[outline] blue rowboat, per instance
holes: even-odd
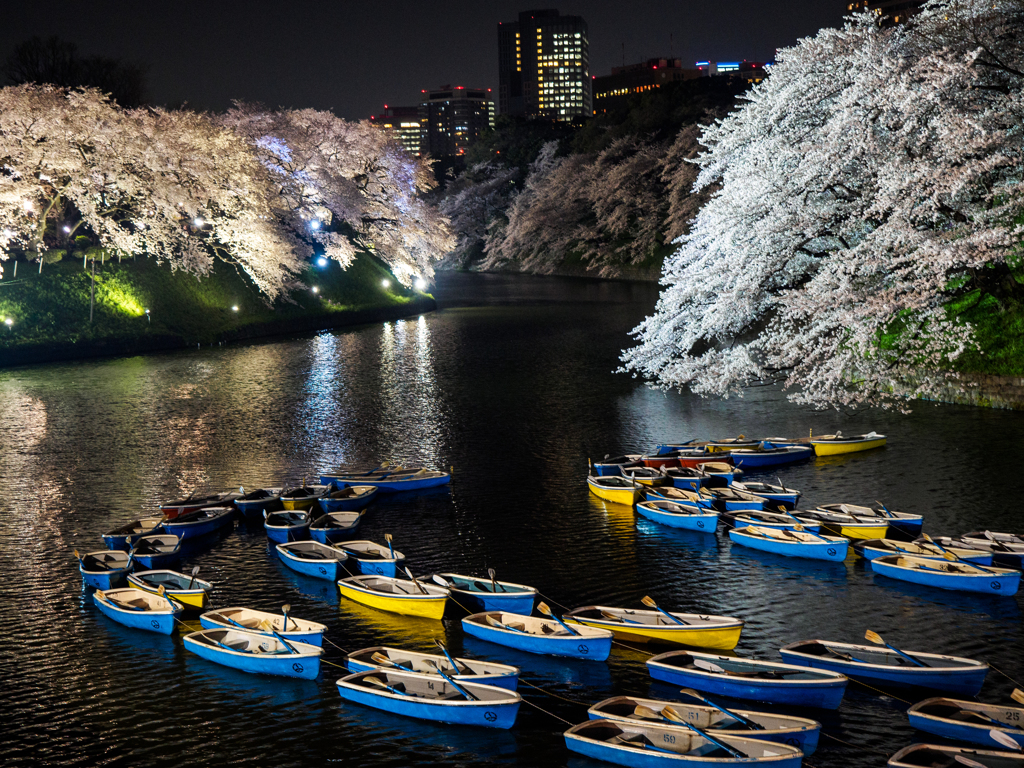
[[[840,672],[854,679],[866,681],[876,685],[926,688],[974,696],[980,691],[989,668],[987,663],[965,658],[913,651],[903,652],[921,662],[922,666],[916,665],[904,656],[889,648],[867,645],[858,645],[819,640],[810,640],[789,644],[779,651],[786,663]]]
[[[398,563],[406,558],[401,552],[391,549],[386,545],[381,545],[371,541],[363,540],[354,540],[335,544],[334,547],[347,555],[348,559],[347,568],[354,573],[366,575],[375,575],[393,578],[396,576]]]
[[[80,571],[86,584],[97,589],[106,590],[122,585],[131,567],[131,560],[128,553],[117,550],[102,550],[81,555],[76,551]]]
[[[237,629],[262,634],[271,635],[275,632],[290,641],[300,642],[319,647],[322,646],[326,626],[316,622],[296,618],[288,614],[286,628],[284,614],[275,614],[242,607],[230,607],[204,613],[200,617],[201,627],[209,629]]]
[[[144,570],[153,570],[166,568],[176,563],[181,559],[180,540],[176,535],[166,534],[140,536],[130,552],[135,567]]]
[[[697,468],[685,467],[663,467],[660,471],[672,487],[693,491],[698,491],[704,484],[715,485],[723,484],[722,479],[708,474]]]
[[[316,541],[302,541],[276,545],[276,549],[283,563],[293,570],[311,577],[334,581],[348,573],[343,570],[342,563],[347,559],[347,555],[332,547]]]
[[[923,516],[915,514],[890,511],[881,506],[876,508],[849,504],[827,504],[818,506],[817,509],[825,512],[842,513],[853,515],[863,520],[877,519],[884,520],[889,524],[889,528],[897,530],[909,536],[917,536],[921,533],[923,526]]]
[[[821,528],[820,522],[799,517],[795,521],[792,515],[763,511],[751,511],[738,512],[731,515],[722,515],[723,520],[737,528],[742,528],[753,525],[762,528],[770,528],[778,530],[795,530],[798,524],[805,530],[814,533],[820,532]]]
[[[1011,596],[1017,593],[1021,576],[1021,571],[1002,568],[986,567],[963,563],[901,555],[890,555],[876,558],[870,562],[871,569],[881,575],[900,580],[944,589],[964,591],[993,595]]]
[[[129,551],[131,547],[141,536],[155,534],[163,532],[161,526],[164,521],[164,517],[154,517],[135,520],[121,526],[103,535],[103,539],[108,549],[115,550]]]
[[[583,659],[606,660],[610,654],[613,635],[611,631],[576,625],[571,633],[556,621],[517,614],[495,611],[475,614],[462,619],[463,632],[473,637],[531,653]]]
[[[380,492],[387,493],[420,490],[450,484],[451,473],[419,467],[376,472],[371,474],[357,475],[320,475],[320,482],[326,484],[332,483],[338,487],[372,485],[377,487]]]
[[[309,535],[315,541],[326,544],[349,537],[355,533],[363,519],[364,511],[348,511],[344,512],[333,512],[325,514],[312,521],[309,527]]]
[[[282,509],[280,498],[283,487],[271,487],[258,489],[242,495],[233,502],[246,521],[264,520],[264,512],[272,512]],[[240,488],[240,492],[244,492],[244,488]]]
[[[453,667],[449,658],[442,654],[430,654],[383,646],[379,646],[359,650],[346,655],[346,666],[352,673],[381,668],[399,667],[407,671],[438,676],[437,672],[438,668],[461,685],[462,681],[504,688],[513,691],[517,688],[520,669],[514,666],[466,658],[453,658],[458,667]],[[388,657],[390,663],[381,662],[372,660],[375,655]]]
[[[826,670],[813,670],[806,667],[774,662],[723,656],[687,651],[671,651],[648,659],[646,663],[653,679],[718,695],[769,703],[836,709],[842,700],[848,681],[846,675]]]
[[[826,536],[788,529],[779,529],[749,525],[741,528],[735,528],[729,531],[729,539],[739,545],[784,556],[837,562],[845,560],[848,552],[849,540],[842,537]]]
[[[949,739],[999,748],[1004,746],[991,737],[990,731],[995,730],[1005,734],[1024,747],[1024,708],[1002,706],[940,697],[927,699],[911,706],[907,711],[910,724],[916,729]]]
[[[631,722],[600,719],[586,721],[568,729],[563,736],[570,751],[600,760],[634,768],[671,768],[681,766],[739,766],[762,765],[778,768],[799,768],[804,754],[795,747],[784,744],[707,732],[714,740],[731,748],[742,757],[737,757],[703,736],[682,726],[635,721]]]
[[[718,519],[718,513],[699,506],[695,503],[685,502],[676,502],[664,500],[640,501],[636,506],[637,512],[644,517],[660,524],[678,528],[701,531],[709,533],[716,531]]]
[[[318,499],[318,505],[324,513],[330,513],[363,510],[369,505],[378,491],[378,487],[371,485],[355,485],[333,490]]]
[[[717,460],[701,462],[697,468],[707,476],[703,484],[704,487],[711,488],[724,488],[729,486],[743,475],[742,470],[725,461]]]
[[[310,513],[301,510],[291,511],[286,510],[277,512],[264,513],[264,525],[268,539],[276,543],[287,543],[293,541],[308,539],[308,530],[311,523]]]
[[[885,539],[855,541],[852,546],[857,553],[869,561],[882,556],[898,554],[908,554],[924,558],[944,560],[942,549],[951,552],[959,559],[978,565],[988,566],[992,564],[992,556],[990,552],[974,549],[951,547],[939,547],[923,539],[913,542]]]
[[[169,635],[175,630],[175,619],[184,610],[180,605],[164,597],[131,587],[117,589],[99,590],[93,593],[93,600],[102,613],[120,624],[133,628]]]
[[[615,457],[611,457],[607,454],[605,458],[597,462],[590,462],[590,466],[594,475],[599,476],[621,476],[623,467],[636,467],[643,466],[640,455],[626,455]]]
[[[245,672],[312,680],[318,677],[322,648],[293,640],[284,642],[272,635],[233,629],[206,629],[186,635],[183,639],[186,649],[206,660]]]
[[[235,507],[205,507],[201,509],[179,515],[173,520],[166,520],[163,524],[164,532],[178,536],[180,540],[184,541],[213,533],[225,527],[233,524]]]
[[[702,489],[696,492],[672,487],[648,488],[643,489],[646,500],[652,501],[663,500],[686,504],[693,504],[711,510],[713,499],[708,489]]]
[[[529,615],[533,612],[534,602],[537,591],[534,587],[504,581],[494,580],[487,577],[475,577],[451,573],[440,573],[438,583],[444,582],[453,600],[461,607],[471,613],[475,612],[500,611],[517,614]]]
[[[588,710],[588,718],[632,722],[654,722],[662,726],[686,730],[684,726],[676,726],[660,717],[656,720],[651,720],[635,713],[638,706],[660,714],[665,707],[669,706],[686,721],[716,736],[721,735],[742,737],[786,744],[798,748],[806,755],[813,754],[819,742],[821,724],[815,720],[793,716],[734,709],[730,711],[761,727],[756,729],[716,707],[625,696],[616,696],[597,703]]]
[[[731,451],[731,457],[735,465],[746,470],[762,470],[790,464],[809,459],[814,456],[814,449],[809,446],[795,446],[773,447],[761,449],[735,449]],[[768,442],[762,445],[770,445]]]
[[[765,498],[728,487],[707,489],[706,493],[710,494],[713,507],[721,512],[758,511],[764,510],[768,502]]]
[[[996,564],[1011,568],[1024,569],[1024,537],[1016,534],[986,531],[970,532],[957,537],[966,544],[973,546],[985,546],[993,555],[993,560]]]
[[[958,766],[962,764],[956,757],[961,756],[971,761],[969,764],[976,764],[989,768],[1024,768],[1024,754],[1002,750],[979,750],[961,747],[927,744],[913,744],[899,751],[891,757],[887,763],[888,768],[923,768],[935,766]]]
[[[780,505],[787,509],[795,509],[802,493],[793,489],[788,489],[783,486],[754,481],[735,481],[732,485],[733,489],[744,491],[762,497],[771,502],[776,506]]]
[[[519,693],[498,687],[460,681],[454,684],[440,676],[407,672],[390,669],[377,669],[348,675],[337,681],[338,692],[344,700],[392,713],[430,721],[505,729],[514,725],[521,701]]]
[[[972,550],[978,554],[987,554],[992,557],[992,562],[998,566],[1020,569],[1024,568],[1024,548],[1019,552],[1015,552],[1012,548],[1018,545],[1006,544],[987,539],[962,536],[957,537],[935,536],[932,541],[947,549]],[[915,544],[923,544],[927,542],[924,538],[914,540]]]

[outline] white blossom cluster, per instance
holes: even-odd
[[[751,382],[780,379],[795,390],[792,399],[817,405],[891,404],[944,383],[940,372],[973,343],[972,329],[947,310],[953,290],[968,288],[1014,257],[1024,231],[1021,177],[1024,166],[1024,4],[1019,0],[931,0],[910,25],[882,30],[869,16],[851,17],[842,29],[827,29],[781,52],[770,77],[747,94],[742,108],[704,130],[696,189],[718,187],[664,265],[661,296],[654,314],[633,331],[639,344],[623,353],[623,369],[664,388],[687,386],[701,394],[728,396]]]
[[[238,266],[269,299],[278,296],[311,255],[319,252],[347,267],[359,246],[373,250],[405,285],[432,274],[432,264],[453,244],[445,218],[420,198],[433,184],[428,164],[407,154],[392,138],[366,123],[351,123],[315,110],[265,111],[242,105],[221,116],[155,108],[123,110],[98,91],[25,85],[0,89],[0,267],[14,252],[36,259],[58,250],[104,249],[105,253],[147,256],[197,275],[208,274],[216,257]]]

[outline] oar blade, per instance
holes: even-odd
[[[725,673],[725,669],[715,663],[699,658],[694,658],[693,663],[697,668],[716,673]]]
[[[642,705],[637,705],[634,709],[633,714],[643,719],[655,720],[659,720],[663,719],[661,714],[650,708]]]
[[[877,633],[869,629],[865,633],[865,639],[875,644],[884,644],[883,638]]]
[[[957,754],[953,757],[955,761],[970,768],[987,768],[984,764],[967,757],[962,754]]]
[[[1024,704],[1024,690],[1018,689],[1014,689],[1011,694],[1011,698],[1015,701],[1019,703]]]
[[[1010,750],[1017,751],[1022,751],[1022,746],[1014,738],[1003,732],[995,729],[993,729],[988,732],[989,737],[1001,745]]]

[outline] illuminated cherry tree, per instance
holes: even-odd
[[[705,130],[695,190],[720,185],[664,266],[662,294],[654,314],[633,331],[639,344],[623,353],[623,369],[648,378],[656,387],[688,387],[702,394],[727,395],[754,381],[780,378],[795,389],[794,399],[819,405],[890,403],[904,395],[934,392],[953,360],[973,343],[972,329],[946,309],[954,293],[983,285],[989,275],[1001,273],[1021,239],[1022,117],[1024,113],[1024,8],[1019,0],[933,0],[910,25],[881,30],[866,14],[780,52],[771,76],[748,93],[744,107]]]
[[[428,163],[409,155],[392,135],[368,124],[347,122],[330,113],[308,109],[267,111],[253,105],[237,104],[220,122],[247,138],[262,163],[270,172],[275,191],[278,221],[296,237],[318,244],[326,256],[346,267],[354,259],[357,247],[367,247],[388,264],[399,281],[408,286],[418,276],[428,277],[434,273],[432,264],[455,245],[445,218],[422,196],[436,185]]]
[[[0,89],[0,256],[6,258],[13,249],[38,259],[75,248],[98,248],[112,255],[144,255],[199,275],[208,273],[215,256],[236,263],[268,296],[275,297],[298,264],[297,241],[275,225],[266,171],[240,137],[198,113],[156,109],[122,110],[96,90],[69,91],[46,86],[27,85]]]

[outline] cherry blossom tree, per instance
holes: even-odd
[[[744,107],[705,130],[695,190],[718,188],[664,267],[662,294],[654,314],[633,331],[639,344],[623,353],[623,368],[661,387],[688,387],[702,394],[726,395],[751,382],[780,378],[794,390],[793,399],[818,405],[889,404],[904,396],[934,391],[957,356],[973,343],[972,329],[947,310],[951,296],[1004,267],[1021,238],[1022,117],[1024,113],[1024,16],[1020,0],[932,0],[910,25],[881,30],[868,15],[850,19],[842,29],[827,29],[780,53],[771,76],[748,93]]]
[[[239,103],[222,118],[222,123],[246,138],[272,177],[278,222],[296,237],[320,248],[326,256],[348,267],[360,246],[372,250],[389,265],[398,280],[408,286],[415,277],[433,275],[433,264],[455,245],[444,216],[423,195],[436,185],[429,164],[408,154],[392,135],[366,123],[347,122],[330,113],[308,109],[267,111],[257,106]]]
[[[273,298],[282,289],[287,275],[298,268],[296,241],[275,226],[266,171],[241,137],[196,113],[155,109],[122,110],[97,90],[69,90],[46,86],[27,85],[0,89],[0,258],[15,250],[35,259],[89,245],[113,254],[149,256],[200,276],[208,272],[215,256],[231,261],[249,275],[263,292]]]

